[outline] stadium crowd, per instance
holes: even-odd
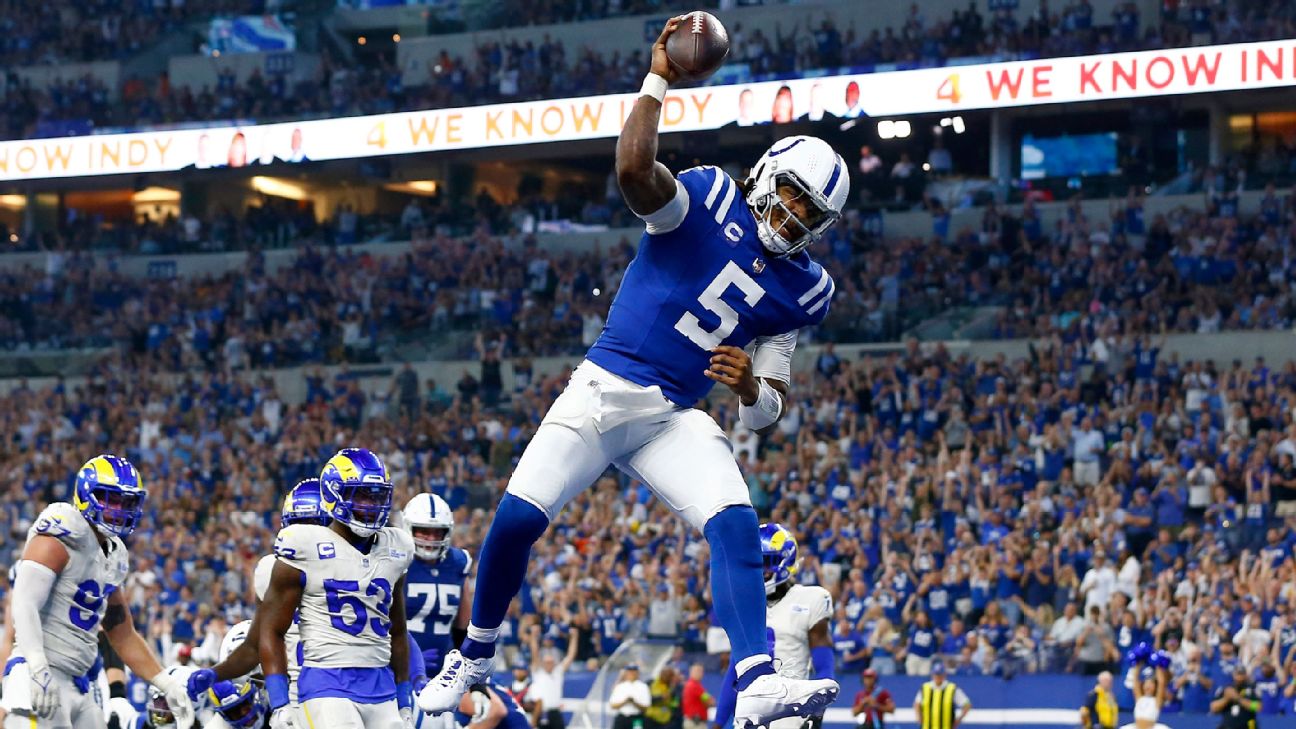
[[[759,514],[782,522],[800,536],[801,579],[829,587],[837,605],[832,627],[840,670],[922,674],[941,656],[956,675],[1015,675],[1025,672],[1095,672],[1120,666],[1129,647],[1145,639],[1173,655],[1173,710],[1200,711],[1215,685],[1239,663],[1253,674],[1267,713],[1278,713],[1296,693],[1296,423],[1289,414],[1296,395],[1296,363],[1188,362],[1141,341],[1128,357],[1078,366],[1059,342],[1041,342],[1029,360],[973,359],[911,342],[902,353],[851,362],[828,346],[795,382],[790,410],[775,432],[762,439],[736,425],[734,401],[719,392],[705,405],[729,430]],[[284,402],[269,377],[220,370],[165,377],[122,357],[104,361],[84,383],[15,388],[0,399],[0,428],[11,470],[0,512],[7,561],[42,504],[66,497],[70,474],[92,450],[124,452],[138,465],[151,493],[144,525],[131,540],[136,571],[126,589],[141,628],[166,656],[210,663],[224,630],[251,610],[250,570],[272,541],[281,493],[344,444],[362,442],[385,456],[402,503],[420,488],[441,493],[456,510],[455,541],[470,550],[479,544],[508,474],[565,376],[538,376],[523,362],[506,381],[489,363],[455,383],[421,382],[413,369],[401,368],[388,385],[365,390],[347,373],[306,372],[306,402]],[[658,504],[643,485],[611,472],[569,506],[537,548],[530,582],[505,627],[510,656],[527,656],[526,626],[538,624],[543,643],[564,649],[571,628],[578,628],[577,659],[594,665],[630,635],[675,639],[687,654],[707,651],[706,545]]]
[[[0,20],[0,67],[38,66],[107,60],[125,60],[149,47],[165,34],[179,29],[183,24],[217,15],[241,15],[265,13],[267,6],[281,7],[282,1],[244,0],[140,0],[131,3],[95,2],[40,2],[33,0],[5,0]]]
[[[370,255],[339,244],[364,240],[356,215],[345,208],[323,226],[291,207],[251,208],[242,224],[230,216],[204,225],[191,215],[171,226],[142,225],[121,247],[145,253],[172,252],[258,240],[259,231],[302,243],[291,264],[272,271],[255,249],[241,269],[197,279],[135,278],[117,272],[113,254],[70,249],[54,236],[44,271],[27,268],[0,271],[0,347],[11,351],[116,346],[150,369],[181,371],[196,366],[241,369],[374,360],[386,344],[446,331],[508,331],[507,357],[578,353],[595,340],[633,249],[627,239],[584,253],[548,253],[511,222],[513,213],[484,196],[471,214],[444,202],[434,209],[412,202],[390,226],[395,237],[414,239],[408,252]],[[1059,337],[1074,358],[1105,363],[1145,334],[1286,328],[1296,321],[1296,270],[1286,246],[1296,217],[1296,194],[1267,189],[1256,211],[1242,215],[1235,189],[1210,185],[1200,209],[1181,208],[1145,219],[1145,199],[1136,193],[1111,202],[1107,219],[1090,219],[1077,197],[1055,226],[1045,226],[1033,201],[1014,209],[988,205],[979,224],[951,231],[948,210],[934,207],[932,236],[918,238],[879,236],[866,215],[852,209],[815,250],[838,282],[831,313],[816,337],[831,341],[894,341],[906,327],[955,306],[1001,306],[1002,310],[988,337]],[[470,236],[450,236],[435,210],[454,210],[478,231]],[[73,241],[93,240],[81,220],[66,231]],[[468,339],[451,354],[475,354]]]
[[[129,75],[120,90],[122,103],[109,103],[115,92],[91,76],[55,80],[47,87],[34,86],[11,74],[7,79],[5,114],[0,115],[0,138],[66,135],[61,122],[89,120],[95,128],[234,119],[267,120],[365,114],[628,91],[638,87],[647,64],[639,47],[605,56],[586,49],[569,48],[546,37],[538,43],[486,42],[470,58],[442,56],[428,63],[426,83],[410,83],[405,77],[414,69],[402,69],[381,54],[359,64],[323,56],[316,76],[293,83],[285,75],[256,73],[241,82],[228,70],[220,74],[215,87],[193,88],[162,75],[151,80]],[[1176,4],[1160,18],[1142,18],[1134,2],[1115,8],[1109,22],[1096,18],[1088,0],[1076,0],[1052,11],[1042,2],[1037,10],[1003,8],[983,16],[974,3],[943,18],[928,18],[915,3],[900,28],[842,28],[830,17],[814,25],[793,20],[767,28],[746,28],[738,21],[731,27],[732,61],[745,64],[753,74],[789,74],[812,69],[888,65],[931,66],[959,57],[1049,57],[1291,37],[1296,33],[1296,11],[1286,5],[1238,0],[1232,2]],[[550,17],[549,8],[560,6],[583,18],[581,3],[526,3],[527,9],[508,18],[535,22]],[[159,25],[145,16],[128,24]],[[64,44],[68,35],[52,32],[51,37]]]

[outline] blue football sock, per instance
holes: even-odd
[[[471,660],[494,656],[494,641],[473,640],[473,632],[495,634],[502,623],[512,600],[522,586],[529,562],[531,548],[548,527],[548,520],[538,508],[513,494],[505,493],[481,549],[469,634],[461,648],[462,653]]]
[[[731,661],[738,669],[738,689],[742,690],[757,676],[772,672],[766,645],[766,604],[757,518],[754,508],[734,506],[721,511],[705,524],[703,532],[710,546],[711,585],[713,604],[719,623],[726,630],[732,646]]]

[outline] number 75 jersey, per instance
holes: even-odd
[[[823,321],[835,287],[829,274],[804,251],[782,258],[764,248],[757,235],[756,221],[737,183],[717,167],[704,166],[686,170],[678,175],[677,196],[668,207],[677,212],[673,221],[650,225],[613,301],[603,332],[586,357],[605,369],[642,386],[660,386],[664,395],[678,406],[691,407],[708,393],[713,383],[704,375],[713,349],[723,344],[744,348],[755,339],[786,334]]]
[[[407,571],[413,555],[413,539],[402,529],[391,527],[382,528],[373,538],[366,554],[328,527],[308,524],[294,524],[281,529],[273,549],[278,560],[303,572],[304,582],[299,611],[300,638],[303,645],[303,667],[338,668],[367,668],[387,666],[390,662],[390,613],[395,587]]]
[[[439,649],[443,655],[456,647],[452,642],[451,629],[460,609],[463,587],[472,565],[472,557],[462,548],[450,547],[439,562],[430,562],[416,558],[410,566],[406,581],[406,609],[408,630],[422,650]],[[428,671],[431,676],[434,668],[429,666]]]

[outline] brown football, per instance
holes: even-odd
[[[714,15],[704,11],[690,12],[666,41],[667,56],[676,69],[689,80],[704,80],[720,68],[729,51],[729,39],[726,29]]]

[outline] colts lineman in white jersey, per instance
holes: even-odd
[[[146,494],[135,468],[123,458],[103,454],[88,461],[77,473],[72,504],[61,502],[50,504],[31,526],[12,592],[14,649],[6,665],[3,691],[6,710],[5,729],[102,729],[105,725],[104,711],[95,701],[87,675],[98,656],[98,635],[101,627],[114,650],[131,670],[163,693],[185,726],[194,718],[191,697],[211,685],[211,672],[196,672],[186,684],[163,670],[142,637],[135,630],[121,586],[129,570],[129,556],[121,538],[129,535],[141,521]]]
[[[387,525],[392,501],[392,488],[386,467],[376,455],[364,449],[347,448],[331,458],[320,475],[324,509],[333,520],[328,527],[299,523],[281,529],[275,544],[276,559],[265,599],[257,611],[257,641],[271,707],[273,729],[293,727],[284,636],[298,611],[303,661],[297,684],[299,704],[308,729],[402,729],[413,722],[404,601],[404,576],[413,557],[413,542],[407,531]]]
[[[834,651],[829,625],[833,613],[832,598],[827,590],[819,586],[797,584],[792,581],[799,569],[798,546],[793,534],[780,524],[770,523],[759,526],[767,601],[767,624],[774,641],[773,654],[780,674],[793,679],[819,679],[834,678]],[[716,722],[721,726],[727,725],[735,698],[732,669],[724,682],[718,704]],[[770,725],[771,729],[797,729],[807,722],[799,716],[775,720]],[[821,715],[809,718],[813,722],[820,721]]]

